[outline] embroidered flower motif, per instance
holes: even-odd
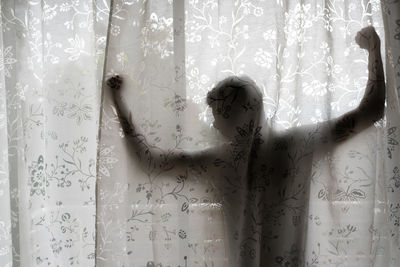
[[[45,22],[51,20],[56,16],[57,12],[56,10],[58,6],[56,5],[55,4],[52,8],[50,5],[46,4],[43,7],[43,19]]]
[[[146,23],[142,30],[142,37],[143,35],[142,43],[142,47],[144,51],[145,56],[150,53],[159,54],[161,58],[165,58],[173,54],[173,46],[172,48],[173,40],[173,29],[172,25],[173,21],[172,18],[158,17],[156,13],[152,13],[149,19]]]
[[[381,1],[377,0],[371,0],[370,4],[371,3],[372,10],[373,12],[377,12],[381,10]]]
[[[114,166],[115,163],[118,162],[118,159],[113,151],[114,150],[114,146],[109,146],[101,145],[100,149],[99,168],[99,172],[105,176],[110,178],[110,171]]]
[[[78,60],[82,54],[89,55],[89,53],[85,51],[84,52],[85,43],[84,39],[80,38],[79,35],[75,35],[75,38],[69,38],[68,41],[71,45],[71,47],[64,50],[65,52],[70,54],[70,56],[68,58],[69,60],[74,61]]]
[[[68,118],[76,119],[76,122],[79,126],[83,120],[91,120],[92,118],[91,114],[93,110],[92,106],[88,105],[90,104],[78,103],[74,103],[76,104],[71,104],[68,109],[68,115],[67,113]]]
[[[186,232],[183,230],[179,230],[178,235],[181,239],[185,239],[187,236]]]
[[[11,75],[10,70],[12,69],[12,65],[18,61],[14,58],[13,57],[12,48],[10,45],[2,50],[0,48],[0,71],[4,70],[4,73],[6,77],[11,77]]]
[[[116,25],[111,24],[113,25],[111,25],[111,29],[110,33],[114,36],[115,36],[119,35],[120,31],[120,26]]]
[[[117,54],[116,57],[118,62],[123,62],[127,61],[127,54],[123,52],[121,52]]]
[[[271,54],[265,51],[261,48],[259,48],[254,57],[254,62],[255,60],[256,65],[263,67],[270,68],[273,60]]]
[[[286,36],[287,42],[289,46],[295,43],[302,43],[312,38],[310,37],[306,38],[305,33],[307,29],[311,27],[313,23],[313,19],[312,15],[310,11],[311,5],[309,4],[303,5],[297,4],[294,9],[285,14],[285,24],[284,31]]]
[[[253,12],[253,14],[257,17],[259,17],[263,15],[263,9],[260,7],[256,7]]]
[[[62,250],[62,242],[61,240],[57,241],[54,237],[50,240],[50,246],[52,250],[53,254],[58,255]]]
[[[302,86],[302,90],[305,95],[309,95],[312,96],[317,97],[325,95],[328,91],[328,86],[327,82],[321,83],[321,82],[317,80],[314,80],[309,83],[310,82],[303,82]]]
[[[275,30],[267,30],[267,31],[263,33],[263,38],[266,40],[276,40],[277,36],[276,37],[277,33]]]
[[[30,178],[30,184],[31,188],[30,193],[31,196],[36,195],[45,195],[45,188],[47,183],[46,178],[44,159],[43,155],[39,155],[37,162],[33,162],[31,166],[29,166]]]

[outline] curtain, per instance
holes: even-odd
[[[1,64],[0,115],[1,149],[0,173],[0,266],[93,266],[95,249],[96,183],[96,165],[98,125],[100,96],[109,7],[106,1],[35,1],[1,1],[0,59]]]
[[[1,1],[0,71],[0,266],[7,266],[280,266],[395,266],[399,265],[400,189],[399,158],[399,81],[400,75],[399,0],[254,1],[178,0],[173,1],[127,0],[18,1]],[[213,117],[205,101],[207,92],[229,75],[248,75],[262,91],[265,117],[271,130],[290,134],[281,142],[262,136],[263,141],[277,143],[272,155],[259,156],[261,179],[254,188],[246,187],[246,174],[241,166],[235,171],[228,165],[237,161],[215,158],[209,166],[192,165],[157,169],[147,155],[132,150],[120,124],[110,90],[104,81],[116,74],[123,76],[125,101],[129,104],[135,124],[144,134],[149,143],[165,150],[198,151],[218,146],[223,141],[219,132],[212,127]],[[316,132],[313,125],[336,118],[357,106],[364,92],[367,79],[367,54],[353,41],[358,30],[372,24],[379,34],[385,68],[387,95],[385,118],[340,145],[314,151],[296,130],[310,124],[309,133]],[[288,164],[280,175],[270,176],[267,162],[279,157]],[[239,131],[245,135],[247,128]]]

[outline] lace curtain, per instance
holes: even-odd
[[[96,168],[97,142],[100,97],[109,7],[105,1],[33,1],[1,1],[0,62],[1,79],[0,100],[1,157],[0,166],[0,266],[93,266],[95,249],[96,183],[97,172]]]
[[[82,0],[64,1],[15,1],[1,1],[0,99],[0,266],[7,266],[235,266],[239,261],[253,267],[262,262],[268,266],[397,266],[399,262],[400,179],[399,168],[399,105],[398,100],[400,57],[399,50],[399,1],[352,0],[300,1],[195,1]],[[271,128],[279,132],[335,118],[357,106],[364,92],[367,76],[367,54],[354,43],[355,33],[367,25],[373,25],[380,35],[387,85],[387,104],[385,118],[348,141],[322,153],[309,153],[306,142],[294,135],[279,146],[292,148],[286,156],[290,161],[286,174],[293,181],[277,189],[282,201],[272,204],[267,217],[269,229],[261,234],[269,240],[264,247],[260,242],[259,222],[237,203],[227,203],[213,177],[192,166],[160,171],[145,165],[129,147],[117,117],[109,88],[102,82],[116,73],[124,76],[126,102],[130,105],[135,123],[145,134],[150,143],[166,150],[173,148],[195,151],[216,146],[221,141],[218,132],[211,127],[213,117],[205,102],[206,94],[217,82],[230,75],[245,74],[253,79],[262,90],[265,115]],[[227,210],[234,210],[245,221],[227,222]],[[233,193],[239,201],[247,193],[239,189]],[[292,233],[302,233],[301,242],[293,238]],[[240,224],[249,227],[244,236]]]

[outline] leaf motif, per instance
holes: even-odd
[[[109,177],[110,177],[110,173],[108,169],[106,167],[102,166],[99,167],[100,174],[101,172],[104,176]]]
[[[67,164],[75,165],[74,162],[72,162],[68,160],[64,159],[64,162],[69,163]]]
[[[243,136],[241,137],[246,136],[247,132],[246,134],[246,131],[239,127],[236,127],[237,132],[241,135],[239,136]]]
[[[365,199],[366,197],[366,196],[365,192],[359,189],[353,189],[350,194],[352,196],[356,198],[360,198]]]
[[[119,159],[111,157],[107,157],[105,158],[104,159],[104,163],[109,164],[113,164],[119,161],[117,160]]]
[[[346,200],[347,195],[346,192],[341,189],[337,189],[337,191],[335,193],[335,200],[337,200],[341,201]]]
[[[388,135],[392,135],[397,129],[397,127],[390,127],[388,130]]]
[[[197,203],[198,202],[198,198],[190,198],[189,202],[190,200],[190,203]]]
[[[111,147],[106,147],[102,149],[101,148],[100,154],[101,156],[105,156],[109,154],[113,150],[114,146],[109,146]]]
[[[393,138],[389,137],[388,140],[388,144],[393,145],[398,145],[398,141],[397,141]]]
[[[187,202],[185,202],[182,204],[181,211],[183,212],[188,211],[189,205]]]

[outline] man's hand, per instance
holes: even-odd
[[[132,135],[133,135],[134,131],[134,128],[132,120],[132,116],[130,110],[124,100],[122,94],[122,90],[121,90],[123,82],[123,78],[119,75],[115,75],[107,80],[106,84],[110,87],[113,99],[119,120],[124,131],[127,136]]]
[[[365,49],[369,52],[370,52],[376,49],[380,49],[380,40],[374,28],[375,27],[370,26],[364,28],[358,32],[355,38],[356,43],[361,47],[359,48]]]
[[[118,75],[116,75],[112,77],[107,80],[107,84],[111,89],[115,90],[119,90],[121,88],[122,82],[123,82],[121,77]]]
[[[123,80],[121,76],[119,75],[115,75],[108,79],[106,83],[110,87],[113,99],[116,106],[116,107],[120,109],[120,113],[122,112],[125,117],[128,114],[124,114],[128,112],[125,103],[123,103],[121,88],[122,88]],[[123,114],[118,114],[121,115]]]

